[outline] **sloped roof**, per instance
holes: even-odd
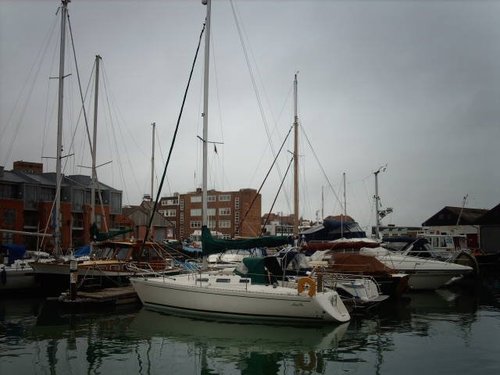
[[[499,204],[493,208],[486,213],[480,218],[477,220],[477,224],[482,225],[496,225],[500,224],[500,204]]]
[[[467,208],[448,206],[446,206],[424,222],[422,226],[452,225],[456,225],[460,216],[459,225],[471,225],[476,224],[477,220],[489,211],[486,209],[471,208]]]

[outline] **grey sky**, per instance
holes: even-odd
[[[491,208],[500,202],[500,152],[497,144],[500,137],[500,1],[353,1],[303,0],[233,1],[257,88],[255,93],[229,0],[215,0],[213,6],[209,139],[225,143],[210,152],[210,188],[225,190],[259,186],[272,161],[268,133],[276,151],[294,120],[291,91],[294,72],[299,71],[299,120],[315,152],[301,134],[301,216],[313,219],[321,208],[321,191],[323,186],[325,215],[340,213],[340,206],[322,172],[323,168],[336,193],[341,199],[342,172],[347,176],[347,212],[365,226],[373,224],[374,171],[387,162],[388,170],[379,175],[379,192],[384,207],[393,207],[394,213],[382,222],[417,226],[447,204],[459,206],[468,193],[467,207]],[[69,10],[83,89],[89,82],[95,54],[104,58],[99,118],[98,164],[114,161],[98,170],[100,180],[124,191],[124,204],[138,204],[143,194],[150,191],[151,122],[157,122],[156,175],[161,176],[205,13],[200,1],[72,0]],[[0,1],[0,164],[10,169],[14,160],[42,161],[42,156],[55,156],[57,81],[47,79],[58,74],[59,1]],[[163,195],[194,190],[201,182],[201,145],[196,136],[201,135],[202,49],[195,73]],[[82,119],[78,122],[79,107],[76,71],[68,53],[65,104],[64,152],[76,154],[68,160],[65,174],[89,173],[77,165],[91,165]],[[263,212],[268,211],[281,179],[275,171],[263,190]],[[273,211],[290,213],[291,175]],[[284,173],[290,154],[280,157],[280,171]],[[54,161],[43,159],[46,171],[54,171]],[[74,146],[70,152],[72,130],[76,128]],[[87,108],[92,123],[92,108]]]

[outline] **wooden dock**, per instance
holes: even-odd
[[[140,301],[132,286],[126,286],[122,287],[107,288],[93,291],[78,291],[75,299],[71,299],[69,293],[63,293],[58,297],[54,297],[47,299],[47,302],[57,304],[60,308],[83,312],[83,311],[87,311],[105,309],[112,309],[118,306],[129,305],[136,305],[140,304]]]

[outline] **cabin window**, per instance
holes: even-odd
[[[197,281],[195,282],[207,282],[210,280],[207,278],[199,278],[195,280]]]
[[[217,278],[216,281],[218,283],[230,283],[231,280],[228,278]]]
[[[121,260],[125,260],[127,259],[128,251],[130,249],[126,248],[121,248],[116,254],[116,259]]]
[[[246,284],[250,282],[250,279],[244,278],[246,279],[240,279],[239,283],[243,283]]]

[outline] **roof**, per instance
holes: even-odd
[[[56,186],[56,172],[48,172],[40,174],[27,173],[20,171],[11,170],[11,171],[4,170],[0,177],[0,181],[15,184],[33,184],[49,186]],[[65,186],[77,186],[85,188],[91,188],[92,180],[90,176],[82,175],[69,175],[64,177],[62,185]],[[121,191],[98,181],[97,188],[101,190],[120,192]]]
[[[481,217],[489,211],[486,209],[470,208],[454,207],[450,206],[446,206],[424,222],[423,221],[422,226],[430,226],[453,225],[457,225],[457,221],[459,225],[471,225],[476,224]]]
[[[499,204],[493,208],[486,213],[480,218],[478,219],[477,224],[484,225],[499,225],[500,223],[500,204]]]

